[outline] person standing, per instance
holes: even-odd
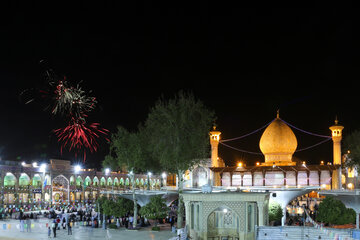
[[[72,226],[70,225],[72,225],[70,221],[69,220],[67,224],[68,230],[68,235],[72,235]]]
[[[27,232],[31,232],[31,220],[28,216],[26,220],[27,228]]]
[[[24,232],[24,219],[23,215],[20,219],[20,231],[23,232]]]
[[[49,225],[48,230],[48,236],[50,239],[51,235],[51,229]]]
[[[54,238],[56,238],[56,232],[57,224],[55,220],[53,220],[52,226]]]

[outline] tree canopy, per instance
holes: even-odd
[[[209,156],[209,140],[208,133],[215,118],[214,113],[205,107],[201,101],[195,99],[193,95],[189,93],[180,92],[174,98],[167,101],[160,99],[150,111],[144,125],[147,135],[149,150],[153,158],[158,160],[163,169],[169,172],[178,174],[178,170],[185,171],[199,163],[205,158]]]
[[[340,201],[335,199],[332,197],[328,196],[320,203],[316,220],[324,223],[335,224],[339,225],[351,223],[355,223],[356,215],[355,211],[354,210],[350,208],[346,208],[344,204]]]
[[[165,200],[161,195],[157,195],[150,198],[150,202],[144,206],[140,209],[140,214],[144,216],[149,219],[158,219],[166,217],[169,209],[168,208],[165,202]],[[155,220],[155,227],[157,222]]]
[[[343,152],[348,153],[347,156],[346,166],[352,167],[357,166],[359,170],[360,168],[360,130],[357,130],[346,136],[343,142]]]
[[[269,206],[269,213],[268,211],[269,217],[269,221],[280,221],[283,216],[283,211],[279,203],[278,203],[274,201],[270,201]]]

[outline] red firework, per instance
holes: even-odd
[[[98,148],[99,144],[97,140],[99,139],[100,135],[107,135],[109,131],[107,129],[101,128],[99,123],[84,124],[86,123],[81,120],[73,118],[69,125],[64,128],[60,128],[53,131],[59,140],[57,141],[62,143],[61,148],[61,154],[63,149],[64,148],[68,148],[69,151],[74,150],[78,152],[82,149],[84,149],[84,162],[86,157],[86,153],[85,149],[89,149],[91,153],[96,152]],[[106,140],[109,141],[109,139],[105,137]]]

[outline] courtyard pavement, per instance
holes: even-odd
[[[20,232],[20,220],[12,220],[0,221],[0,240],[46,240],[50,239],[79,240],[92,240],[99,239],[103,240],[108,239],[120,239],[143,240],[147,239],[156,240],[167,240],[177,235],[171,232],[168,224],[160,225],[161,231],[157,232],[151,231],[151,227],[138,230],[126,230],[125,228],[104,230],[100,228],[94,228],[82,226],[76,226],[72,228],[73,235],[68,235],[67,230],[57,230],[57,235],[55,239],[51,232],[51,238],[48,237],[48,229],[46,228],[46,224],[51,222],[47,219],[41,219],[37,222],[31,221],[34,225],[30,232]]]

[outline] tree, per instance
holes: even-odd
[[[283,216],[283,212],[282,208],[279,203],[278,203],[274,201],[270,201],[269,206],[269,220],[270,222],[275,221],[281,221],[281,220]]]
[[[351,223],[355,223],[356,218],[356,214],[354,210],[349,208],[346,208],[344,204],[339,200],[337,200],[332,197],[328,196],[319,204],[318,214],[317,215],[316,220],[324,223],[340,225]]]
[[[133,228],[136,228],[137,222],[137,215],[138,209],[135,192],[136,185],[135,178],[135,172],[143,170],[147,168],[148,164],[146,160],[144,150],[146,149],[143,145],[143,139],[140,132],[129,132],[124,127],[118,126],[117,132],[111,135],[110,152],[105,158],[103,164],[104,168],[109,166],[113,169],[118,169],[122,170],[125,169],[128,173],[132,187],[134,214]]]
[[[168,208],[165,202],[165,199],[161,197],[163,196],[157,195],[150,198],[150,202],[144,206],[140,209],[140,214],[144,216],[149,219],[153,219],[157,220],[166,217],[168,212]],[[155,221],[155,229],[157,226],[157,221]]]
[[[112,216],[117,217],[121,217],[125,215],[129,212],[134,209],[133,205],[133,201],[129,200],[128,199],[119,197],[114,203],[115,203],[112,209]]]
[[[348,134],[344,140],[343,148],[343,152],[348,152],[347,157],[346,165],[349,167],[357,167],[357,169],[360,169],[360,130],[356,130],[349,135]]]
[[[208,133],[215,118],[214,113],[206,108],[201,101],[195,99],[193,95],[180,92],[174,98],[168,101],[160,99],[151,110],[144,124],[149,150],[153,158],[158,160],[162,168],[170,173],[178,174],[178,188],[179,197],[178,206],[178,218],[177,227],[182,228],[183,212],[183,203],[181,195],[183,188],[183,176],[186,170],[190,169],[195,165],[201,163],[203,159],[209,157],[209,142]]]

